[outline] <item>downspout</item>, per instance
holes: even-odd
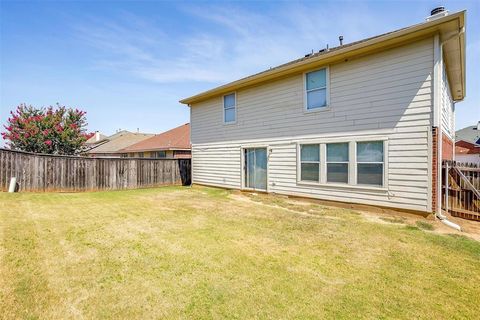
[[[190,144],[190,156],[191,154],[190,161],[190,184],[188,187],[188,188],[192,188],[193,184],[193,153],[192,134],[192,125],[191,121],[192,117],[192,105],[190,104],[186,105],[189,107],[190,125],[190,134],[189,138]]]
[[[443,172],[442,163],[442,150],[443,144],[442,121],[441,89],[441,82],[443,70],[443,43],[453,38],[452,36],[440,43],[439,35],[437,34],[434,38],[434,98],[434,125],[437,129],[437,203],[435,217],[439,219],[444,224],[461,232],[461,227],[458,225],[448,220],[446,216],[442,214],[441,204],[442,202],[442,176]],[[446,190],[448,190],[448,165],[447,163],[446,172]],[[460,35],[460,31],[459,33],[454,36]],[[446,202],[448,204],[448,197]]]

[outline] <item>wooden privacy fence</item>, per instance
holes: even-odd
[[[442,181],[442,209],[449,212],[451,215],[468,219],[480,221],[480,169],[478,165],[472,164],[459,163],[451,161],[443,161],[442,168],[443,168]]]
[[[132,158],[94,158],[38,154],[0,149],[0,190],[7,191],[11,177],[16,177],[18,191],[70,191],[111,190],[130,189],[161,186],[166,185],[189,185],[191,178],[191,159],[154,159]]]

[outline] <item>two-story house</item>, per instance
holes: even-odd
[[[317,52],[288,63],[181,100],[190,107],[192,154],[192,183],[245,190],[255,190],[288,195],[425,212],[436,212],[441,198],[441,159],[452,159],[454,142],[454,103],[465,97],[465,11],[450,14],[441,8],[432,12],[425,22],[381,35]]]

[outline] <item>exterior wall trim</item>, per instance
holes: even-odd
[[[396,133],[398,131],[389,128],[389,129],[366,130],[352,131],[307,135],[286,137],[272,138],[263,138],[243,140],[237,140],[227,141],[231,144],[240,144],[254,147],[256,146],[260,147],[265,145],[265,141],[270,141],[268,145],[273,145],[280,140],[282,142],[278,143],[282,145],[286,144],[285,140],[290,140],[289,143],[296,143],[302,140],[308,140],[313,142],[318,141],[341,142],[349,137],[363,135],[356,140],[359,141],[367,141],[380,135],[385,137],[390,134]],[[221,142],[201,143],[193,143],[192,146],[201,147],[221,146],[225,144],[225,140]],[[365,139],[367,140],[360,140]]]

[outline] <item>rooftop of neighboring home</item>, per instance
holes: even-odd
[[[437,13],[432,11],[432,15],[424,22],[369,38],[331,48],[326,48],[314,53],[308,54],[303,57],[269,69],[264,71],[229,83],[181,100],[181,103],[190,105],[195,103],[240,89],[289,75],[304,72],[313,68],[348,60],[350,58],[375,52],[417,40],[423,37],[427,37],[438,34],[443,47],[446,69],[454,101],[462,100],[465,96],[465,11],[453,13],[444,10]]]
[[[460,130],[456,131],[455,135],[456,141],[461,141],[461,140],[474,144],[479,144],[480,146],[480,121],[478,121],[477,125],[469,126]]]
[[[87,146],[97,144],[104,141],[104,140],[108,138],[107,136],[103,134],[98,131],[96,131],[94,135],[88,139],[85,143]]]
[[[462,154],[460,155],[473,154],[480,154],[480,145],[467,142],[463,140],[459,141],[457,141],[455,145],[455,152],[457,155]]]
[[[180,126],[162,133],[158,134],[134,144],[127,147],[120,151],[124,152],[140,152],[153,151],[176,150],[191,150],[190,135],[190,123],[185,124]]]
[[[116,133],[104,139],[106,141],[87,151],[87,153],[92,154],[100,154],[104,153],[106,154],[115,153],[119,153],[119,151],[136,143],[149,138],[153,136],[153,134],[139,133],[134,133],[127,131],[123,130]]]

